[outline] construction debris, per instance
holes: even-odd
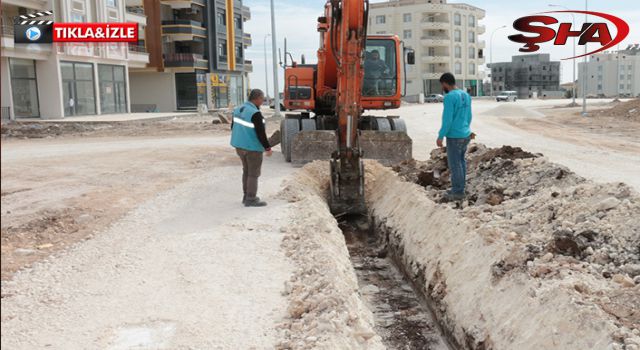
[[[615,103],[613,107],[605,109],[595,110],[589,114],[596,117],[609,117],[618,118],[630,121],[640,122],[640,99],[638,98],[625,102],[621,102]]]

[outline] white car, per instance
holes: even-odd
[[[515,91],[501,91],[496,97],[496,101],[498,102],[503,101],[507,102],[511,101],[515,102],[517,99],[517,92]]]

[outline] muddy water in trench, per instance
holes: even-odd
[[[437,325],[425,304],[418,294],[414,290],[394,263],[387,255],[365,217],[341,219],[340,226],[343,231],[352,262],[357,275],[360,291],[374,315],[376,332],[382,337],[385,344],[389,349],[405,349],[438,350],[451,349],[443,338]]]

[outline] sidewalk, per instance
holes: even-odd
[[[45,123],[49,122],[53,123],[86,122],[92,123],[115,122],[139,121],[146,120],[150,121],[155,120],[163,120],[175,118],[191,117],[200,115],[196,112],[167,112],[165,113],[131,113],[109,114],[72,117],[66,117],[62,119],[52,119],[30,118],[17,118],[16,121],[21,122],[32,122]]]

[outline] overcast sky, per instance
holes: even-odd
[[[486,32],[479,38],[486,41],[485,55],[487,63],[489,62],[489,36],[493,30],[503,25],[508,27],[496,32],[493,42],[493,62],[510,61],[512,55],[521,54],[518,50],[521,45],[508,40],[506,36],[517,33],[512,27],[513,21],[520,17],[546,11],[555,10],[547,5],[553,3],[577,10],[584,10],[585,4],[584,0],[544,0],[528,1],[502,0],[469,0],[467,1],[449,1],[449,3],[465,3],[486,9],[486,17],[479,22],[486,26]],[[318,44],[318,34],[316,30],[317,17],[323,13],[324,0],[275,0],[276,20],[276,32],[278,40],[278,47],[282,49],[285,36],[287,40],[288,49],[298,62],[301,54],[305,55],[308,63],[316,63],[316,52]],[[244,0],[244,4],[251,8],[251,20],[245,23],[245,31],[251,33],[253,44],[246,52],[246,57],[253,61],[253,71],[250,75],[251,88],[265,88],[264,36],[271,33],[269,0]],[[640,43],[640,3],[636,0],[590,0],[589,10],[609,13],[625,20],[630,26],[630,34],[619,47],[624,48],[631,43]],[[542,46],[538,53],[551,53],[551,59],[556,60],[572,56],[572,46],[555,46],[547,44]],[[572,70],[572,60],[562,61],[562,82],[571,82]],[[267,56],[270,91],[273,92],[273,78],[271,64],[271,37],[267,41]],[[557,18],[562,21],[571,22],[571,14],[558,14]],[[576,15],[576,26],[580,27],[585,17],[581,15]],[[279,88],[283,89],[282,69],[279,69]],[[584,49],[580,46],[579,51]]]

